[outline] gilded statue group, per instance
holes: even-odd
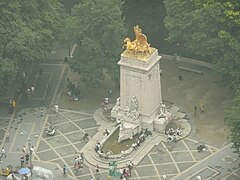
[[[133,42],[129,37],[125,38],[123,48],[126,48],[127,52],[132,54],[136,55],[136,53],[147,54],[145,53],[150,54],[150,44],[148,44],[146,34],[145,36],[142,32],[142,30],[138,25],[134,26],[135,39]]]

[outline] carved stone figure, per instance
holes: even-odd
[[[130,110],[128,106],[127,105],[124,111],[124,116],[127,117],[130,115]]]
[[[130,111],[132,111],[137,110],[138,106],[138,104],[137,100],[135,96],[134,95],[130,101]]]

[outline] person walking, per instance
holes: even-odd
[[[97,163],[96,168],[96,173],[99,173],[99,167]]]
[[[12,103],[12,107],[15,108],[16,106],[16,102],[13,98]]]
[[[200,104],[200,109],[202,113],[206,110],[205,109],[203,101],[201,101]]]
[[[79,171],[82,175],[83,169],[83,167],[79,161],[78,164]]]
[[[10,136],[9,132],[7,130],[6,135],[6,142],[9,142]]]
[[[183,79],[182,75],[179,75],[179,81],[182,81]]]
[[[2,158],[4,155],[5,159],[7,157],[6,154],[4,147],[2,147],[1,154]]]
[[[43,108],[40,108],[40,117],[43,118]]]
[[[25,156],[26,152],[26,147],[24,146],[23,145],[22,150],[22,151]]]
[[[63,170],[63,175],[66,176],[67,176],[67,168],[65,164],[64,163]]]
[[[108,98],[111,98],[112,94],[112,89],[109,88],[107,92],[108,96]]]
[[[59,107],[56,103],[55,105],[55,112],[58,113],[59,109]]]
[[[28,153],[25,155],[25,160],[27,161],[25,161],[27,165],[29,161],[29,159],[30,157]]]
[[[196,118],[197,109],[197,106],[195,104],[194,107],[194,114]]]
[[[30,89],[32,94],[33,94],[35,89],[34,86],[31,86]]]
[[[82,151],[80,154],[81,159],[81,163],[85,162],[84,161],[84,153]]]
[[[173,62],[175,63],[177,59],[177,53],[174,53],[173,58]]]
[[[21,164],[21,167],[23,167],[24,163],[24,156],[22,156],[20,160]]]
[[[36,155],[35,152],[35,147],[33,145],[30,149],[30,155],[34,157]]]

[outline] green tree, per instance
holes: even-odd
[[[67,25],[64,30],[65,44],[76,44],[78,45],[73,56],[69,63],[72,70],[80,75],[81,82],[88,87],[96,87],[103,80],[104,76],[104,71],[105,69],[115,82],[118,82],[119,75],[117,63],[119,59],[120,54],[122,51],[121,47],[124,39],[126,30],[124,26],[121,9],[122,7],[122,2],[118,0],[83,0],[73,8],[71,16],[67,20]]]
[[[61,24],[63,17],[60,17],[63,15],[61,5],[57,0],[23,0],[15,1],[11,0],[9,1],[1,1],[0,4],[1,11],[0,12],[0,36],[1,40],[0,45],[0,86],[4,87],[14,79],[16,74],[22,67],[30,65],[34,63],[38,63],[44,61],[54,45],[56,41],[57,36],[62,24]]]
[[[219,1],[213,0],[185,0],[181,1],[169,0],[164,0],[167,13],[165,20],[165,24],[169,32],[169,36],[168,40],[172,42],[179,42],[194,53],[207,58],[212,62],[217,72],[221,75],[223,83],[234,89],[236,93],[240,90],[240,35],[240,2],[236,0],[223,0]],[[231,139],[237,152],[239,152],[239,144],[240,138],[239,134],[240,120],[239,116],[240,110],[239,92],[231,109],[227,113],[225,119],[231,130]]]
[[[225,120],[226,124],[231,128],[231,132],[230,136],[231,140],[233,143],[233,147],[238,154],[240,155],[240,130],[239,132],[240,126],[240,92],[235,98],[233,102],[233,104],[230,110],[226,111]]]
[[[128,1],[130,0],[125,0],[123,11],[124,14],[127,27],[128,33],[133,39],[135,36],[133,30],[133,26],[138,25],[140,26],[144,33],[145,34],[147,35],[149,43],[154,47],[158,48],[161,52],[164,47],[164,39],[167,35],[166,28],[165,28],[163,23],[162,22],[164,18],[166,15],[165,8],[162,0],[134,0]]]
[[[220,1],[208,0],[186,0],[182,1],[164,0],[167,13],[165,20],[165,24],[169,32],[168,40],[172,42],[178,42],[182,45],[186,46],[191,52],[206,58],[210,60],[215,66],[216,71],[220,73],[223,78],[223,82],[236,90],[240,88],[240,74],[238,70],[240,67],[239,54],[240,56],[240,12],[239,8],[240,6],[239,1],[230,1],[224,0]]]

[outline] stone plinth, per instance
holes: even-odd
[[[145,121],[153,116],[157,113],[157,110],[162,102],[161,90],[160,73],[160,66],[159,61],[161,57],[158,53],[157,49],[154,49],[153,53],[145,60],[140,60],[127,56],[124,52],[121,56],[121,60],[117,63],[120,65],[120,108],[124,109],[131,106],[130,103],[131,98],[134,96],[136,97],[138,104],[138,111],[143,117],[143,121]]]
[[[127,52],[122,52],[121,59],[118,63],[120,66],[120,98],[117,99],[117,104],[112,108],[111,116],[122,122],[123,127],[120,131],[119,137],[123,139],[134,135],[142,130],[142,128],[146,128],[151,131],[155,130],[154,129],[154,121],[156,118],[160,108],[162,101],[161,89],[160,72],[160,63],[161,56],[158,55],[158,50],[154,48],[151,48],[151,53],[144,57],[140,54],[136,55],[131,54],[130,56]]]

